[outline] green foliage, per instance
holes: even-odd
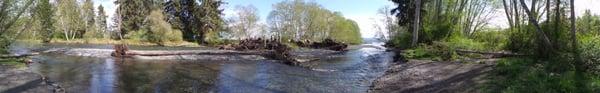
[[[425,45],[421,45],[412,49],[403,51],[402,54],[405,57],[409,59],[427,59],[440,61],[444,59],[441,56],[445,54],[439,52],[443,52],[442,48],[444,48],[444,46],[435,46]]]
[[[593,91],[598,92],[599,87],[595,87],[599,80],[598,76],[589,74],[584,75],[583,79],[594,82],[585,82],[587,86],[584,88],[579,88],[575,87],[576,81],[579,80],[574,71],[551,71],[545,70],[547,64],[541,64],[533,59],[525,58],[508,58],[499,60],[495,70],[493,70],[490,77],[492,81],[489,82],[488,92],[509,93],[567,93],[579,91],[576,89],[590,89]]]
[[[99,5],[98,8],[97,19],[96,17],[97,21],[97,24],[96,22],[97,27],[97,31],[102,33],[102,38],[108,38],[109,36],[109,34],[107,26],[107,20],[106,18],[108,17],[105,12],[104,9],[105,8],[101,5]]]
[[[207,37],[205,38],[205,42],[209,45],[213,46],[218,45],[227,44],[228,42],[222,38],[221,37],[221,33],[211,31],[211,32],[206,33]]]
[[[458,36],[454,36],[444,41],[435,41],[432,43],[428,45],[424,44],[422,44],[417,47],[410,49],[406,50],[403,54],[405,57],[411,59],[411,58],[416,59],[429,59],[441,61],[446,61],[460,59],[464,57],[479,57],[479,55],[460,55],[455,51],[459,50],[463,50],[484,51],[490,51],[488,50],[496,46],[489,46],[484,42],[480,42],[475,40],[462,37]]]
[[[183,41],[181,31],[172,29],[171,25],[163,19],[166,17],[163,15],[161,11],[152,11],[148,17],[149,21],[147,27],[144,27],[148,30],[144,31],[139,31],[131,33],[128,37],[133,39],[135,40],[139,40],[151,42],[160,45],[165,45],[165,43],[170,42],[181,42]]]
[[[597,15],[592,15],[590,10],[585,10],[584,14],[579,18],[578,18],[576,23],[578,28],[577,31],[581,33],[588,34],[600,35],[600,17]]]
[[[37,0],[39,1],[36,8],[36,16],[39,20],[41,24],[40,25],[42,26],[39,26],[41,31],[40,31],[43,36],[43,42],[47,43],[51,41],[53,32],[55,30],[54,25],[55,20],[53,19],[54,15],[54,9],[52,5],[50,4],[49,0]]]
[[[119,17],[120,15],[121,21],[121,31],[119,31],[123,34],[127,34],[130,31],[136,31],[141,30],[143,26],[144,20],[148,14],[150,14],[151,10],[158,8],[159,3],[158,2],[157,4],[155,0],[116,0],[114,3],[118,5],[117,9],[117,13]]]
[[[594,35],[583,35],[579,37],[580,42],[579,40],[580,45],[579,48],[581,52],[582,59],[584,60],[585,65],[589,72],[599,75],[600,75],[600,36]]]
[[[98,29],[94,28],[88,28],[86,32],[84,33],[83,38],[86,39],[96,39],[104,37],[102,36],[104,35],[100,32],[96,30]]]
[[[315,2],[310,1],[298,0],[291,0],[280,2],[274,5],[274,10],[270,12],[269,16],[267,19],[268,24],[270,25],[270,29],[273,33],[277,39],[285,41],[290,40],[304,40],[321,41],[325,39],[332,39],[336,40],[340,42],[344,42],[352,44],[357,44],[362,43],[360,32],[360,28],[358,27],[357,23],[349,19],[343,17],[340,12],[333,12],[324,8],[320,5]]]
[[[61,32],[60,33],[62,38],[67,40],[79,38],[83,37],[82,35],[84,34],[86,25],[84,23],[83,19],[81,15],[82,14],[78,3],[77,0],[60,0],[59,2],[58,0],[57,14],[56,18],[58,22],[57,23],[57,28],[59,28]]]
[[[223,31],[225,23],[221,17],[223,13],[222,12],[221,5],[225,3],[221,0],[167,0],[164,5],[165,5],[164,9],[167,14],[168,20],[176,29],[183,31],[185,41],[192,41],[197,42],[202,44],[207,43],[205,39],[211,39],[207,37],[215,37],[221,38],[219,34],[209,34],[212,33],[219,33]],[[210,35],[215,35],[211,36]]]
[[[341,17],[338,17],[337,21],[334,25],[334,30],[328,33],[330,34],[329,38],[331,38],[338,41],[338,42],[342,42],[350,44],[358,44],[362,43],[362,37],[361,39],[360,29],[355,21],[349,19],[345,19]]]
[[[490,29],[486,31],[482,31],[474,34],[473,39],[473,40],[484,43],[485,43],[484,45],[488,48],[485,50],[496,50],[496,51],[505,49],[507,44],[508,44],[508,31],[498,30],[494,29]]]
[[[142,29],[138,31],[134,31],[125,35],[124,36],[125,39],[128,39],[136,41],[147,41],[148,39],[148,37],[146,36],[148,32],[147,30],[143,29]]]
[[[23,68],[28,66],[24,63],[23,64],[23,59],[18,59],[10,58],[8,59],[0,59],[0,65],[4,65],[7,66],[5,65],[12,66],[18,68]]]

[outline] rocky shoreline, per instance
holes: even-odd
[[[454,62],[437,62],[425,60],[411,60],[403,63],[399,62],[393,63],[385,73],[384,75],[376,79],[373,83],[370,90],[367,92],[372,93],[478,93],[482,92],[481,88],[487,80],[486,78],[487,74],[493,67],[493,62],[497,61],[497,59],[476,59],[478,60],[473,60]]]
[[[50,82],[48,79],[41,75],[33,72],[27,67],[18,67],[11,65],[0,65],[0,69],[2,73],[0,73],[0,93],[46,93],[52,91],[55,93],[64,93],[62,87],[58,84]]]

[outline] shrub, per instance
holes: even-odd
[[[509,33],[506,31],[502,31],[496,30],[490,29],[492,30],[478,32],[473,35],[473,40],[484,43],[484,44],[488,50],[501,50],[506,47],[508,39],[508,36],[505,34]]]
[[[161,11],[152,11],[150,15],[148,16],[149,18],[149,24],[150,24],[148,28],[149,30],[149,41],[161,45],[165,43],[166,42],[178,42],[183,40],[182,37],[182,35],[180,31],[172,29],[172,26],[167,22],[163,19],[165,18]]]
[[[590,72],[600,75],[600,36],[580,36],[580,44],[579,48],[581,52],[581,56],[585,63],[585,64]]]
[[[498,61],[496,66],[494,70],[492,70],[489,77],[493,81],[488,82],[490,86],[486,89],[488,92],[509,93],[569,93],[578,91],[578,89],[583,89],[590,90],[594,93],[600,91],[596,84],[599,84],[600,80],[597,75],[585,74],[580,78],[578,78],[574,71],[550,71],[545,69],[547,65],[552,65],[552,63],[539,62],[533,59],[527,58],[506,58]],[[576,88],[576,82],[583,79],[585,81],[592,81],[590,82],[584,82],[587,86],[580,88]]]

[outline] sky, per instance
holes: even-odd
[[[351,19],[357,22],[361,30],[362,38],[369,38],[374,37],[376,31],[373,26],[376,24],[375,20],[380,18],[377,14],[377,10],[385,6],[393,6],[394,4],[388,0],[305,0],[308,1],[314,1],[323,6],[323,7],[332,11],[337,11],[342,13],[346,18]],[[252,5],[257,7],[262,22],[266,22],[265,21],[270,11],[272,11],[272,5],[279,2],[286,1],[284,0],[223,0],[228,3],[221,8],[225,9],[224,13],[226,18],[232,16],[235,12],[233,9],[238,5]],[[600,14],[600,0],[575,0],[576,15],[581,15],[585,9],[590,9],[593,14]],[[507,23],[506,18],[499,8],[494,17],[491,21],[489,26],[495,27],[506,28],[508,24]],[[116,0],[94,0],[94,4],[97,8],[98,5],[103,5],[108,15],[112,18],[113,17],[116,6],[112,3]],[[110,25],[113,20],[108,20]]]

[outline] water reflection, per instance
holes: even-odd
[[[225,61],[221,62],[197,60],[195,61],[158,61],[104,58],[81,57],[57,55],[43,55],[34,57],[35,60],[43,63],[32,65],[32,69],[48,77],[55,82],[63,86],[69,92],[76,92],[87,91],[93,93],[111,93],[115,92],[130,93],[159,93],[170,92],[179,93],[183,92],[204,93],[208,92],[217,93],[280,93],[284,92],[305,93],[365,93],[372,80],[384,72],[388,62],[391,60],[391,55],[383,50],[364,48],[362,49],[349,51],[327,59],[323,59],[310,64],[315,68],[311,69],[290,66],[278,63],[273,60],[268,60],[235,62]]]

